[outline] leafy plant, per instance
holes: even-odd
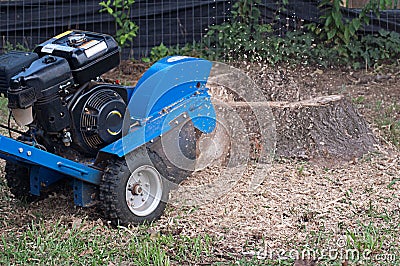
[[[320,42],[317,35],[312,32],[288,32],[282,37],[273,35],[273,25],[263,23],[258,5],[260,0],[244,0],[238,1],[234,4],[232,13],[233,17],[232,21],[210,27],[203,41],[205,48],[205,56],[211,59],[216,60],[224,59],[229,61],[233,60],[262,61],[271,64],[289,63],[290,64],[308,64],[315,63],[326,66],[336,63],[340,60],[337,51],[325,47],[324,43]],[[281,5],[287,4],[287,1],[283,1]]]
[[[347,57],[352,56],[354,57],[354,48],[353,43],[359,41],[360,37],[356,33],[362,29],[364,25],[368,25],[370,22],[369,14],[372,13],[379,17],[380,15],[380,10],[393,6],[393,0],[370,0],[361,10],[361,11],[356,18],[348,19],[343,16],[342,0],[324,0],[320,3],[319,7],[323,13],[320,23],[311,23],[305,26],[317,35],[320,39],[328,44],[332,44],[334,48],[338,50],[339,55]]]
[[[11,51],[16,50],[20,51],[24,51],[26,52],[31,50],[29,48],[24,46],[24,45],[20,43],[16,43],[15,45],[8,41],[7,40],[3,47],[3,50],[5,53]]]
[[[272,32],[272,26],[269,24],[265,24],[260,21],[261,12],[258,7],[261,1],[259,0],[238,0],[233,6],[233,10],[232,12],[233,18],[232,22],[227,22],[220,25],[215,25],[210,27],[203,41],[205,45],[209,47],[209,55],[215,59],[222,57],[227,60],[245,58],[256,60],[259,57],[258,50],[266,44],[265,39],[268,34]]]
[[[352,102],[356,104],[363,104],[365,101],[365,97],[363,96],[359,96],[357,97],[352,99]]]
[[[121,47],[125,46],[127,42],[132,42],[133,38],[137,36],[136,35],[138,30],[138,26],[130,19],[132,6],[136,2],[133,0],[115,0],[113,1],[109,0],[107,1],[103,1],[99,3],[102,8],[99,12],[106,12],[114,17],[115,21],[116,33],[116,39],[118,43]]]
[[[237,22],[239,22],[252,26],[258,24],[261,14],[260,9],[256,6],[261,3],[261,0],[239,0],[233,5],[233,9],[232,14],[234,18]]]
[[[203,56],[200,45],[196,43],[190,44],[186,44],[185,46],[181,47],[178,45],[174,47],[167,47],[162,43],[158,46],[156,46],[151,49],[150,53],[150,57],[148,57],[142,58],[142,61],[148,63],[157,61],[163,58],[163,57],[175,55],[180,55],[197,57],[201,57]]]
[[[160,59],[169,55],[170,55],[170,49],[167,47],[162,43],[158,46],[156,46],[151,49],[150,53],[150,57],[142,58],[142,61],[147,63],[150,62],[154,62]]]
[[[371,11],[379,15],[379,10],[389,5],[388,0],[373,1],[365,6],[358,17],[350,20],[344,18],[340,4],[340,0],[324,0],[320,7],[325,12],[321,19],[321,24],[311,24],[307,26],[312,31],[287,31],[283,37],[273,35],[273,25],[264,23],[258,6],[262,0],[239,0],[233,5],[232,20],[218,25],[211,26],[200,44],[188,44],[184,47],[167,47],[163,44],[153,48],[150,53],[150,57],[142,60],[148,62],[155,61],[165,56],[178,54],[202,57],[212,60],[224,60],[229,61],[240,60],[262,62],[273,65],[282,63],[295,65],[300,64],[304,65],[315,64],[327,67],[334,65],[346,65],[357,69],[363,66],[371,67],[383,60],[396,60],[400,55],[400,35],[395,32],[382,31],[373,35],[358,36],[357,31],[361,29],[363,25],[370,23],[367,14]],[[288,1],[281,1],[283,7]]]
[[[322,25],[320,24],[312,23],[307,25],[307,28],[319,35],[321,39],[324,39],[329,42],[333,42],[338,45],[341,44],[347,44],[350,42],[350,38],[355,37],[357,30],[359,30],[362,22],[369,24],[369,18],[365,14],[366,8],[360,13],[358,17],[351,20],[345,20],[342,13],[341,4],[341,0],[324,0],[320,3],[319,7],[323,12],[325,14],[320,17]]]
[[[352,65],[354,68],[358,68],[363,65],[365,65],[369,67],[374,65],[383,60],[395,60],[400,54],[400,34],[393,32],[389,32],[384,30],[380,30],[377,34],[372,34],[363,36],[358,40],[356,40],[344,46],[347,51],[349,59],[353,62]]]

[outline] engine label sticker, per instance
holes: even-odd
[[[107,44],[103,41],[89,48],[84,51],[86,56],[89,58],[103,51],[107,50]]]
[[[61,45],[57,45],[57,47],[55,47],[55,50],[69,52],[73,51],[74,49],[73,47]]]
[[[92,47],[98,44],[101,41],[96,40],[93,40],[89,41],[79,46],[79,48],[88,49],[91,47]]]
[[[41,50],[41,52],[45,53],[52,54],[54,50],[69,52],[74,50],[74,48],[72,47],[66,46],[55,44],[49,43],[51,44],[46,44]]]

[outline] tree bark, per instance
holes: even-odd
[[[276,147],[275,155],[284,157],[305,159],[334,158],[349,160],[360,157],[369,152],[375,151],[378,143],[367,123],[348,100],[343,95],[326,96],[298,102],[233,102],[225,103],[235,110],[245,125],[253,150],[264,149],[264,154],[270,154],[271,147]],[[252,152],[252,157],[257,157],[257,152]],[[226,139],[220,139],[221,143],[226,143]],[[220,134],[220,137],[226,138],[228,136]],[[268,119],[259,119],[261,115]],[[215,109],[220,109],[218,102]],[[274,140],[276,145],[272,144]]]

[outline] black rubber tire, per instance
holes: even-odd
[[[150,223],[160,217],[165,210],[169,194],[169,188],[163,184],[164,178],[161,178],[163,186],[162,190],[162,199],[153,212],[146,216],[136,216],[129,208],[126,201],[126,186],[131,174],[136,169],[144,165],[150,165],[157,169],[157,166],[153,165],[150,159],[146,148],[139,148],[130,154],[129,155],[129,168],[125,158],[120,158],[109,161],[108,166],[104,172],[100,186],[100,191],[99,198],[101,203],[101,207],[106,219],[108,219],[115,225],[141,224]]]
[[[190,121],[181,126],[176,128],[176,130],[168,133],[157,139],[149,146],[149,155],[153,163],[166,179],[171,182],[170,187],[175,188],[192,174],[195,170],[196,150],[196,144],[198,136],[197,136],[195,128],[192,122]],[[170,161],[171,154],[171,153],[178,152],[189,160],[184,164],[183,167],[176,164]],[[178,145],[167,148],[163,147],[163,141],[171,143],[175,143],[178,142]]]
[[[7,161],[5,168],[5,177],[6,181],[11,193],[19,200],[23,202],[29,203],[39,199],[39,197],[35,196],[30,193],[30,176],[29,169],[14,163]]]

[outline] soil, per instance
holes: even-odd
[[[239,67],[249,74],[263,90],[267,100],[280,101],[296,101],[324,95],[343,94],[353,101],[359,111],[365,118],[380,141],[379,152],[349,161],[337,163],[333,162],[329,165],[313,162],[285,159],[278,159],[271,165],[265,165],[258,173],[263,182],[257,187],[248,189],[255,170],[252,166],[246,168],[243,175],[230,190],[222,195],[209,195],[210,201],[198,206],[176,206],[171,203],[163,217],[152,226],[158,232],[191,236],[208,235],[213,237],[217,243],[212,255],[221,259],[230,254],[237,257],[241,257],[253,254],[254,250],[279,249],[308,244],[313,241],[313,232],[323,232],[338,240],[344,235],[346,229],[359,228],[360,223],[371,223],[379,226],[382,222],[381,218],[369,215],[371,206],[379,213],[384,211],[391,214],[399,223],[399,202],[400,182],[395,182],[400,176],[400,150],[388,140],[384,129],[378,125],[383,111],[395,104],[400,104],[400,69],[396,67],[383,67],[377,70],[365,69],[355,71],[348,69],[308,67],[291,68],[240,64]],[[77,219],[87,219],[96,224],[106,223],[94,208],[81,208],[74,206],[71,192],[62,190],[52,194],[47,199],[27,205],[17,202],[5,188],[1,193],[0,211],[1,235],[20,231],[30,226],[32,220],[38,221],[72,223]],[[127,61],[118,68],[113,70],[105,76],[110,79],[133,85],[149,65]],[[213,166],[195,173],[182,185],[187,187],[219,178],[223,169]],[[389,114],[396,122],[400,120],[399,108]],[[177,191],[171,197],[177,197]],[[3,176],[0,181],[4,185]]]

